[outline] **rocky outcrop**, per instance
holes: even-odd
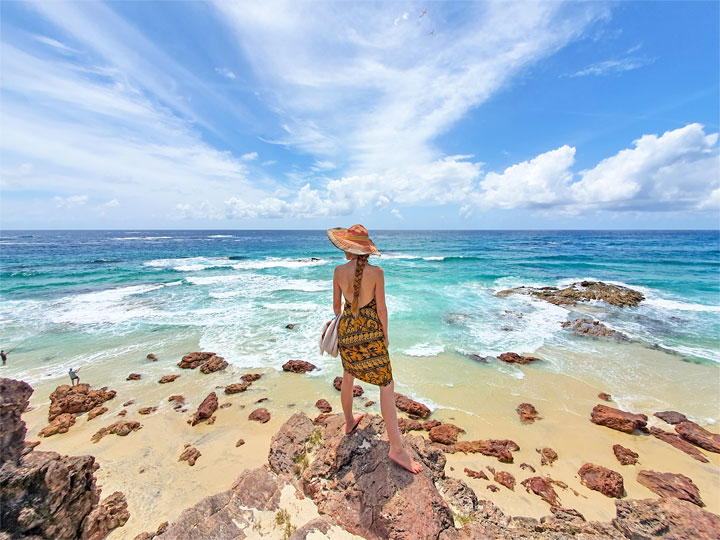
[[[320,399],[316,401],[315,405],[321,412],[326,413],[330,413],[332,410],[332,408],[328,401],[324,399]]]
[[[675,411],[662,411],[654,413],[655,417],[659,418],[669,424],[673,425],[688,421],[687,417],[683,414]]]
[[[129,381],[134,380],[140,380],[141,378],[141,374],[135,373],[130,373],[126,379],[127,380]]]
[[[520,450],[519,446],[513,440],[500,440],[491,439],[487,440],[465,441],[459,441],[451,449],[456,452],[471,453],[480,453],[487,456],[496,457],[500,462],[507,463],[513,463],[514,459],[511,452]]]
[[[107,386],[97,390],[91,390],[88,384],[83,383],[75,386],[65,385],[58,386],[50,396],[49,419],[51,421],[62,413],[77,413],[86,412],[103,403],[115,397],[116,393],[114,390],[107,390]]]
[[[541,455],[541,465],[550,465],[558,459],[558,454],[551,448],[547,447],[543,447],[535,450]]]
[[[647,416],[643,414],[634,414],[604,405],[599,404],[594,407],[591,414],[591,421],[596,424],[627,433],[632,433],[636,430],[646,431]]]
[[[465,430],[451,423],[444,424],[441,424],[430,429],[428,435],[431,441],[447,445],[454,445],[457,441],[458,435],[465,432]],[[423,426],[418,422],[418,431],[423,429]]]
[[[359,385],[353,385],[353,397],[357,397],[362,396],[364,392],[363,388]],[[333,386],[336,390],[341,391],[342,377],[335,377],[333,382]]]
[[[412,418],[427,418],[431,412],[427,406],[404,395],[395,392],[395,403],[397,408],[407,413]]]
[[[91,437],[91,441],[95,443],[99,442],[103,437],[109,434],[115,434],[119,436],[126,436],[132,432],[140,429],[143,427],[141,423],[136,421],[127,421],[121,420],[102,428]]]
[[[20,417],[29,405],[29,399],[33,392],[32,387],[25,382],[3,378],[0,381],[0,424],[2,428],[0,432],[0,465],[9,462],[14,464],[18,463],[23,452],[24,448],[23,442],[27,431],[25,423]]]
[[[126,523],[130,516],[127,502],[123,493],[118,490],[106,498],[90,512],[83,522],[82,531],[82,540],[101,540],[106,537],[109,532],[114,529],[122,526]]]
[[[666,432],[654,426],[649,428],[650,434],[663,441],[681,450],[695,459],[703,463],[707,463],[709,462],[708,458],[693,445],[674,433]]]
[[[266,423],[270,420],[271,416],[267,409],[261,407],[253,411],[249,414],[248,419],[262,423]]]
[[[539,361],[540,359],[535,357],[520,355],[516,353],[512,352],[507,352],[499,355],[498,358],[500,361],[510,364],[518,364],[525,365],[535,361]]]
[[[202,455],[199,450],[188,443],[184,445],[184,449],[179,457],[178,462],[187,461],[190,466],[194,466],[197,459]]]
[[[590,489],[597,491],[609,497],[617,498],[622,497],[624,490],[624,485],[623,478],[620,474],[597,464],[585,463],[578,471],[581,483]]]
[[[570,328],[575,336],[605,337],[614,339],[618,341],[629,341],[628,336],[618,331],[612,330],[599,321],[587,318],[580,318],[570,321],[566,321],[562,323],[562,328]]]
[[[539,418],[538,412],[532,404],[528,403],[521,403],[516,409],[522,423],[532,423]]]
[[[499,292],[497,296],[505,296],[515,293],[528,294],[556,305],[576,305],[577,303],[595,300],[601,300],[609,304],[619,307],[634,307],[644,300],[644,295],[638,291],[622,286],[597,281],[582,281],[574,283],[567,287],[560,289],[556,287],[520,287]]]
[[[76,415],[71,413],[64,413],[57,416],[46,426],[38,433],[38,436],[43,437],[48,437],[60,433],[66,433],[70,427],[74,425],[76,421]]]
[[[201,421],[209,419],[218,408],[218,399],[215,392],[211,392],[203,401],[199,406],[197,410],[188,422],[191,426],[194,426]]]
[[[663,498],[659,499],[631,500],[616,501],[616,517],[613,521],[614,526],[627,538],[631,540],[717,540],[720,529],[720,516],[706,511],[691,503],[674,498]]]
[[[315,365],[309,362],[300,360],[290,360],[283,365],[282,369],[287,372],[300,373],[305,373],[317,369]]]
[[[694,422],[684,421],[675,425],[675,430],[682,438],[699,447],[711,452],[720,453],[720,435],[708,431]]]
[[[206,362],[211,358],[215,356],[215,353],[211,352],[194,352],[188,354],[183,357],[177,365],[181,368],[186,369],[194,369]]]
[[[178,377],[179,379],[180,375],[165,375],[160,378],[158,382],[161,384],[164,384],[169,383],[175,381]]]
[[[226,386],[224,392],[229,395],[238,393],[246,391],[251,384],[250,382],[246,381],[240,383],[233,383]]]
[[[637,482],[646,487],[661,497],[672,497],[690,502],[700,507],[706,506],[701,499],[697,486],[686,475],[671,473],[664,473],[647,470],[643,470],[638,473]]]
[[[613,451],[615,456],[622,465],[633,465],[637,463],[639,455],[635,452],[630,449],[623,446],[619,444],[615,444],[613,447]]]
[[[200,367],[200,372],[207,374],[221,370],[225,369],[228,365],[228,362],[224,360],[224,357],[214,355],[207,360],[207,361],[202,363]]]

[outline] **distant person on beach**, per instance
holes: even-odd
[[[8,354],[3,351],[5,350],[0,350],[0,356],[2,360],[2,365],[6,365],[7,355]]]
[[[379,253],[374,243],[370,240],[367,229],[361,225],[354,225],[348,229],[334,228],[327,231],[330,241],[344,253],[348,262],[335,268],[333,279],[333,305],[335,316],[341,317],[338,326],[338,347],[344,371],[341,389],[341,400],[346,423],[345,434],[354,432],[364,415],[353,413],[353,385],[355,377],[363,381],[380,387],[380,404],[389,439],[389,458],[415,475],[422,470],[422,466],[411,458],[403,447],[397,416],[391,365],[387,348],[389,344],[387,311],[384,288],[384,277],[382,269],[367,263],[369,255]],[[344,308],[341,300],[345,298]]]
[[[77,371],[80,371],[80,369],[75,370],[72,368],[69,369],[69,374],[71,381],[72,386],[74,386],[79,383],[80,380],[78,374],[77,376]]]

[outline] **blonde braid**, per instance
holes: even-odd
[[[368,255],[358,255],[356,259],[356,267],[353,285],[354,297],[351,306],[351,314],[356,318],[359,314],[359,300],[360,288],[363,272],[368,259]]]

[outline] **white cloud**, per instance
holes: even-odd
[[[49,37],[41,35],[34,35],[33,37],[39,42],[49,46],[63,53],[69,54],[70,53],[77,53],[78,51],[70,47],[59,41]]]
[[[272,165],[277,163],[277,160],[268,160],[261,163],[262,166],[267,166]]]
[[[332,161],[328,160],[316,160],[311,168],[311,170],[318,172],[319,171],[330,170],[338,167]]]
[[[616,73],[620,73],[637,69],[651,64],[656,60],[648,58],[636,57],[632,58],[612,59],[592,64],[571,75],[571,77],[577,77],[590,75],[601,76]]]
[[[103,206],[106,208],[111,208],[120,206],[120,204],[118,200],[116,199],[112,199],[104,204]]]
[[[223,67],[224,68],[216,68],[216,72],[222,76],[229,79],[233,80],[237,77],[236,76],[232,71],[227,68]]]
[[[401,220],[403,219],[403,217],[398,209],[392,209],[391,212],[392,215],[397,218]]]
[[[256,152],[249,152],[251,153],[242,154],[241,159],[248,161],[256,160],[258,157],[258,153]]]
[[[88,200],[88,195],[74,195],[66,197],[55,196],[53,200],[58,208],[71,208],[84,205]]]

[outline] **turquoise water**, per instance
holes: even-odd
[[[29,378],[64,373],[69,365],[83,365],[134,350],[139,342],[158,346],[192,337],[200,348],[216,352],[241,367],[279,366],[290,358],[305,359],[320,365],[337,360],[318,357],[316,341],[319,328],[332,314],[331,281],[333,266],[344,262],[343,255],[329,243],[323,231],[5,231],[0,239],[0,346],[11,351],[13,374]],[[659,232],[637,231],[423,231],[419,232],[377,231],[371,234],[383,255],[372,260],[385,269],[390,321],[391,354],[432,358],[443,353],[494,355],[507,351],[532,352],[544,345],[577,348],[579,340],[560,327],[572,311],[521,295],[499,298],[496,291],[520,285],[560,285],[583,279],[609,280],[641,290],[648,298],[636,308],[617,309],[602,303],[576,308],[648,345],[659,345],[676,353],[678,360],[720,364],[720,234],[716,231]]]

